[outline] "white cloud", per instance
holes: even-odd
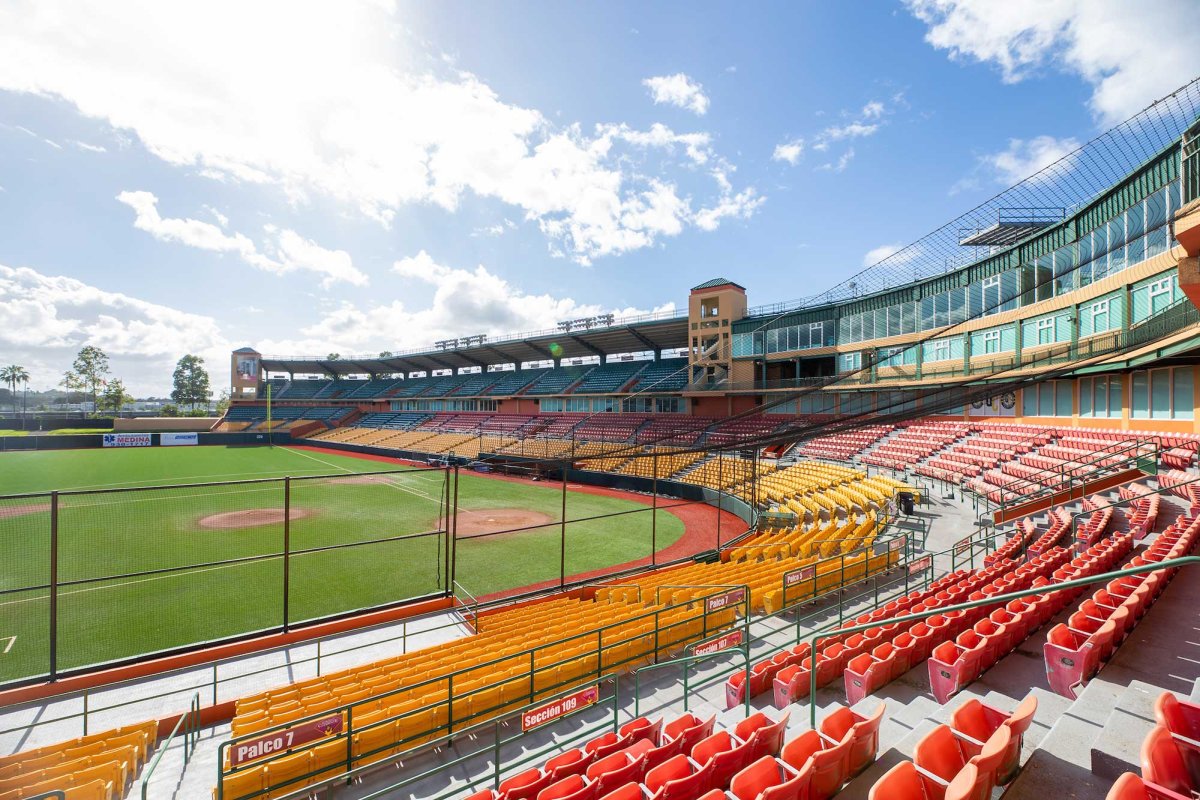
[[[862,263],[864,267],[871,266],[893,255],[901,250],[904,245],[900,243],[881,245],[870,250],[864,255]]]
[[[825,129],[820,135],[821,142],[828,142],[851,138],[858,138],[870,136],[877,132],[879,128],[879,124],[867,124],[855,122],[842,126],[832,126]]]
[[[887,259],[892,267],[917,260],[924,250],[918,245],[906,245],[902,243],[889,243],[873,248],[864,255],[862,263],[863,267],[870,267]]]
[[[266,232],[277,235],[275,255],[284,266],[286,272],[294,269],[311,271],[323,276],[322,286],[327,287],[336,282],[343,281],[359,287],[368,284],[368,277],[362,272],[354,267],[350,256],[345,250],[329,250],[289,229],[277,229],[273,226],[266,226]]]
[[[841,173],[846,169],[855,156],[855,152],[854,148],[849,148],[834,162],[827,162],[816,168],[821,171],[828,171],[836,173]]]
[[[162,161],[213,179],[275,186],[296,204],[320,194],[386,224],[410,204],[433,204],[453,213],[466,193],[505,202],[555,240],[552,245],[579,262],[656,244],[674,228],[626,228],[626,220],[638,222],[648,192],[672,191],[683,228],[704,208],[738,194],[696,179],[695,163],[713,156],[707,133],[634,132],[619,125],[601,125],[589,134],[577,125],[558,125],[537,110],[508,103],[479,78],[396,44],[411,39],[386,5],[282,1],[245,4],[222,0],[205,5],[205,14],[185,14],[175,5],[152,2],[80,5],[46,0],[26,0],[0,5],[0,89],[62,99],[85,115],[113,125],[115,138],[130,133]],[[684,77],[694,91],[680,95],[692,110],[706,109],[707,97]],[[686,163],[670,157],[676,147],[688,154]],[[673,77],[664,88],[674,98]]]
[[[436,340],[476,334],[494,334],[554,327],[558,321],[610,312],[622,317],[647,312],[636,308],[610,309],[548,294],[529,294],[479,265],[472,270],[456,268],[437,263],[425,250],[393,263],[392,271],[408,280],[424,283],[434,289],[432,301],[427,308],[411,309],[402,301],[366,307],[347,302],[326,313],[316,322],[301,330],[302,339],[259,342],[259,349],[265,352],[367,352],[427,346]],[[652,311],[673,311],[674,304],[667,304]]]
[[[80,149],[90,152],[99,153],[105,153],[108,151],[105,147],[80,141],[74,141],[73,144]]]
[[[1006,150],[984,156],[980,160],[994,175],[997,182],[1006,185],[1016,184],[1067,156],[1079,147],[1079,143],[1073,138],[1057,139],[1051,136],[1043,135],[1028,140],[1010,139]]]
[[[44,275],[30,268],[16,268],[0,265],[0,346],[13,363],[22,363],[32,374],[31,386],[46,389],[57,385],[80,347],[90,344],[100,347],[110,355],[114,375],[125,380],[128,387],[137,394],[163,393],[175,361],[187,352],[205,355],[216,386],[222,383],[221,365],[225,363],[231,348],[213,319],[101,289],[69,277]]]
[[[804,149],[804,140],[800,138],[795,138],[776,145],[772,156],[772,160],[781,161],[785,161],[794,167],[799,161]]]
[[[703,115],[707,112],[710,100],[703,91],[703,86],[682,72],[671,75],[651,77],[643,80],[643,85],[647,87],[655,104],[670,104],[690,111],[698,115]]]
[[[228,217],[219,210],[206,204],[203,208],[212,215],[222,227],[228,227],[229,220]]]
[[[353,266],[350,256],[344,251],[326,249],[290,230],[268,225],[263,228],[270,238],[266,246],[270,253],[265,253],[246,235],[236,232],[228,234],[214,224],[191,218],[163,218],[157,210],[158,197],[145,191],[124,191],[115,198],[135,211],[134,226],[161,241],[179,243],[191,247],[212,252],[234,254],[253,267],[280,275],[299,270],[307,270],[322,276],[322,286],[327,287],[340,280],[360,286],[368,282],[367,276]]]
[[[860,113],[864,119],[878,119],[884,114],[885,108],[884,104],[879,101],[869,101],[862,109]]]
[[[928,26],[926,40],[934,47],[948,51],[953,58],[966,58],[997,66],[1006,82],[1019,82],[1047,65],[1078,76],[1092,86],[1091,108],[1105,125],[1116,124],[1200,73],[1200,28],[1185,21],[1195,17],[1195,0],[1143,0],[1134,4],[1125,0],[942,0],[905,0],[911,12]]]

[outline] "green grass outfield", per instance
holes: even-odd
[[[371,541],[438,531],[446,474],[337,455],[277,447],[164,447],[0,453],[0,495],[59,490],[58,667],[63,670],[280,626],[283,618],[283,525],[277,522],[237,528],[211,528],[213,515],[284,508],[283,481],[249,482],[291,476],[290,621],[298,622],[436,592],[445,581],[444,536],[434,534],[395,541]],[[540,513],[552,523],[540,529],[459,540],[455,577],[477,596],[559,578],[562,492],[559,485],[497,479],[462,471],[457,502],[461,512],[512,508]],[[32,587],[49,583],[50,519],[48,497],[0,501],[0,651],[0,682],[46,673],[49,662],[49,591]],[[567,491],[565,568],[567,576],[623,563],[650,555],[652,519],[648,507],[627,499]],[[673,514],[658,512],[654,542],[660,550],[680,539],[684,526]],[[110,489],[239,480],[233,485],[116,492]],[[405,471],[367,480],[353,475],[396,469]],[[353,545],[302,555],[295,551],[334,545]],[[634,512],[587,522],[583,518]]]

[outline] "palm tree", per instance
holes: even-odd
[[[12,394],[12,404],[14,415],[16,412],[16,388],[18,383],[27,383],[29,381],[30,375],[24,367],[15,364],[0,368],[0,380],[4,381],[9,387]]]

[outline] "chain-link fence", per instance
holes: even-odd
[[[719,513],[706,489],[691,500],[670,496],[667,483],[654,480],[657,455],[622,479],[635,485],[606,487],[581,484],[571,462],[485,474],[452,466],[334,475],[124,489],[56,492],[0,498],[0,555],[6,567],[0,575],[0,684],[39,678],[248,635],[285,631],[296,625],[425,597],[465,593],[475,602],[563,587],[711,551],[747,530],[730,512]],[[718,464],[710,486],[729,483],[725,468]]]
[[[440,468],[306,478],[290,478],[116,490],[60,492],[0,498],[0,558],[6,566],[0,576],[0,683],[38,677],[249,634],[285,630],[297,623],[447,592],[448,493],[453,471]]]

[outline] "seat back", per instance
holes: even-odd
[[[1141,752],[1142,775],[1144,779],[1185,795],[1189,795],[1191,790],[1189,776],[1182,755],[1174,741],[1171,733],[1164,725],[1157,725],[1144,739]]]
[[[914,753],[914,761],[917,766],[937,776],[947,782],[951,781],[966,764],[966,760],[951,728],[946,725],[938,725],[917,744]]]
[[[923,779],[912,762],[908,761],[901,761],[882,776],[870,789],[868,795],[868,800],[926,800]]]

